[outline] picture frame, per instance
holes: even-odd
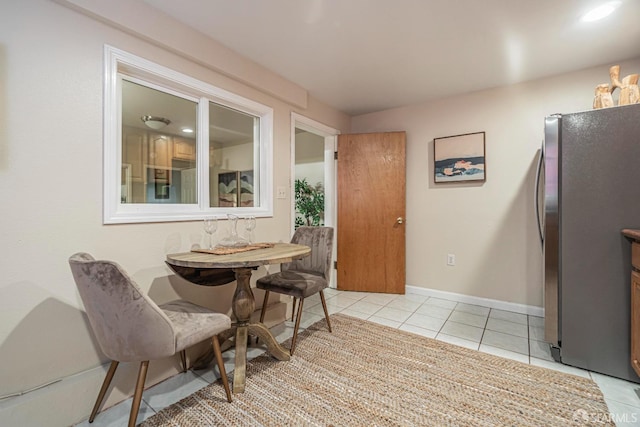
[[[245,171],[233,171],[223,172],[218,174],[218,207],[254,207],[254,174],[252,169]]]
[[[438,138],[434,138],[434,183],[467,182],[486,182],[485,132],[477,132]]]
[[[230,172],[223,172],[218,174],[218,207],[238,207],[238,181],[239,175],[237,171],[232,171]]]
[[[254,207],[254,174],[252,169],[247,171],[240,171],[238,181],[239,184],[238,189],[239,193],[238,194],[239,207]]]

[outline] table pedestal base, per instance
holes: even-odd
[[[253,335],[258,337],[266,344],[268,353],[272,356],[281,361],[286,361],[290,360],[290,352],[281,346],[279,344],[265,325],[260,323],[255,323],[236,327],[235,351],[235,367],[233,379],[233,393],[243,393],[245,389],[247,347],[248,335]]]
[[[243,393],[245,389],[246,367],[246,360],[248,335],[257,336],[266,346],[266,352],[278,360],[283,361],[290,361],[290,352],[279,344],[266,326],[261,323],[254,323],[252,324],[238,325],[218,335],[222,351],[231,348],[235,343],[235,366],[233,378],[233,393]],[[213,349],[209,349],[206,353],[201,356],[194,362],[193,369],[197,370],[208,368],[214,359]],[[234,343],[229,339],[235,335]]]
[[[250,286],[251,268],[234,268],[237,284],[232,303],[232,309],[237,321],[233,326],[235,327],[218,335],[222,350],[230,347],[227,343],[228,339],[235,334],[235,365],[233,381],[233,393],[244,393],[246,373],[246,356],[248,335],[257,336],[266,345],[268,353],[277,359],[283,361],[290,361],[290,352],[281,346],[265,325],[261,323],[251,323],[250,319],[255,307],[255,300]],[[205,369],[213,359],[213,351],[211,350],[197,360],[194,364],[194,369]]]

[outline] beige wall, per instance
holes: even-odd
[[[108,7],[113,16],[128,16],[127,31],[121,31],[49,0],[4,1],[0,31],[0,211],[0,362],[0,396],[22,391],[62,378],[61,382],[17,398],[0,400],[0,425],[66,425],[87,416],[104,373],[100,365],[105,359],[94,342],[67,264],[67,257],[77,251],[88,251],[97,257],[117,260],[158,303],[178,296],[227,311],[233,289],[230,285],[213,289],[193,286],[173,276],[163,263],[166,253],[188,250],[192,244],[205,241],[199,222],[102,226],[102,100],[103,44],[112,45],[274,108],[274,187],[290,185],[290,112],[294,111],[346,133],[351,120],[260,67],[229,52],[216,56],[220,46],[174,22],[147,18],[140,21],[120,0],[108,2],[74,1]],[[533,305],[541,305],[540,260],[532,197],[535,157],[542,138],[542,121],[545,114],[590,108],[593,86],[608,79],[607,66],[578,73],[354,118],[354,131],[407,130],[408,139],[407,281],[411,285]],[[487,131],[487,183],[476,186],[432,184],[433,137],[477,131]],[[274,218],[260,219],[255,237],[261,240],[289,240],[290,200],[274,199]],[[108,405],[131,393],[135,366],[124,366],[117,375]],[[151,365],[148,383],[156,382],[177,371],[178,364],[173,358]],[[640,61],[622,63],[623,74],[640,71]],[[456,253],[457,266],[445,266],[446,253]],[[153,42],[153,34],[164,34],[162,43]],[[139,20],[141,37],[131,29]],[[180,54],[181,46],[188,46],[188,54]]]
[[[534,187],[537,156],[543,137],[544,117],[549,114],[591,109],[594,87],[609,80],[608,65],[522,84],[498,88],[356,117],[352,121],[352,132],[368,132],[405,130],[407,134],[407,285],[532,306],[542,306],[542,258],[534,207]],[[433,138],[480,131],[486,132],[486,182],[482,184],[433,184]],[[640,60],[621,62],[622,75],[640,72]],[[446,265],[447,254],[456,254],[456,266]]]
[[[0,230],[0,362],[0,396],[19,392],[62,378],[62,382],[18,398],[0,400],[0,425],[67,425],[87,416],[103,376],[102,368],[90,370],[106,361],[92,336],[66,260],[76,251],[87,251],[99,258],[117,260],[158,303],[181,297],[228,312],[234,286],[212,288],[196,287],[173,276],[163,262],[167,253],[189,250],[193,243],[203,243],[205,238],[200,222],[117,225],[102,226],[102,201],[103,45],[109,44],[274,108],[274,186],[290,186],[290,126],[292,107],[287,98],[298,100],[295,111],[344,132],[349,130],[349,117],[299,93],[299,88],[282,83],[256,64],[239,61],[247,73],[239,80],[232,79],[233,69],[221,74],[226,62],[204,66],[217,60],[210,56],[197,63],[161,47],[48,0],[3,2],[0,32],[0,192],[2,196]],[[269,241],[290,239],[290,200],[274,199],[274,217],[257,220],[256,239]],[[121,368],[108,405],[132,393],[134,366]],[[178,363],[173,359],[151,364],[148,385],[177,371]],[[180,28],[179,41],[206,55],[209,47],[202,35]],[[268,94],[277,86],[282,93],[278,98]],[[253,77],[252,86],[239,82],[249,76]],[[114,7],[125,15],[129,9]]]

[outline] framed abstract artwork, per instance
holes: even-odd
[[[218,207],[238,207],[238,171],[233,171],[231,172],[218,173]]]
[[[440,183],[474,181],[486,181],[485,154],[485,132],[472,133],[438,138],[434,138],[434,173],[435,183]]]
[[[218,207],[254,207],[254,174],[252,169],[245,171],[234,171],[218,173]]]
[[[239,207],[250,207],[254,206],[254,177],[253,170],[249,170],[247,171],[240,171],[239,174]]]

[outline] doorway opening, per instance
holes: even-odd
[[[336,182],[335,153],[339,131],[296,113],[292,113],[291,146],[292,172],[291,193],[291,233],[300,225],[322,225],[336,228]],[[335,270],[333,269],[330,287],[336,288]],[[334,235],[334,261],[337,247],[337,229]]]
[[[325,210],[324,147],[324,138],[308,131],[296,128],[295,148],[294,203],[295,210],[294,227],[305,226],[325,226]]]

